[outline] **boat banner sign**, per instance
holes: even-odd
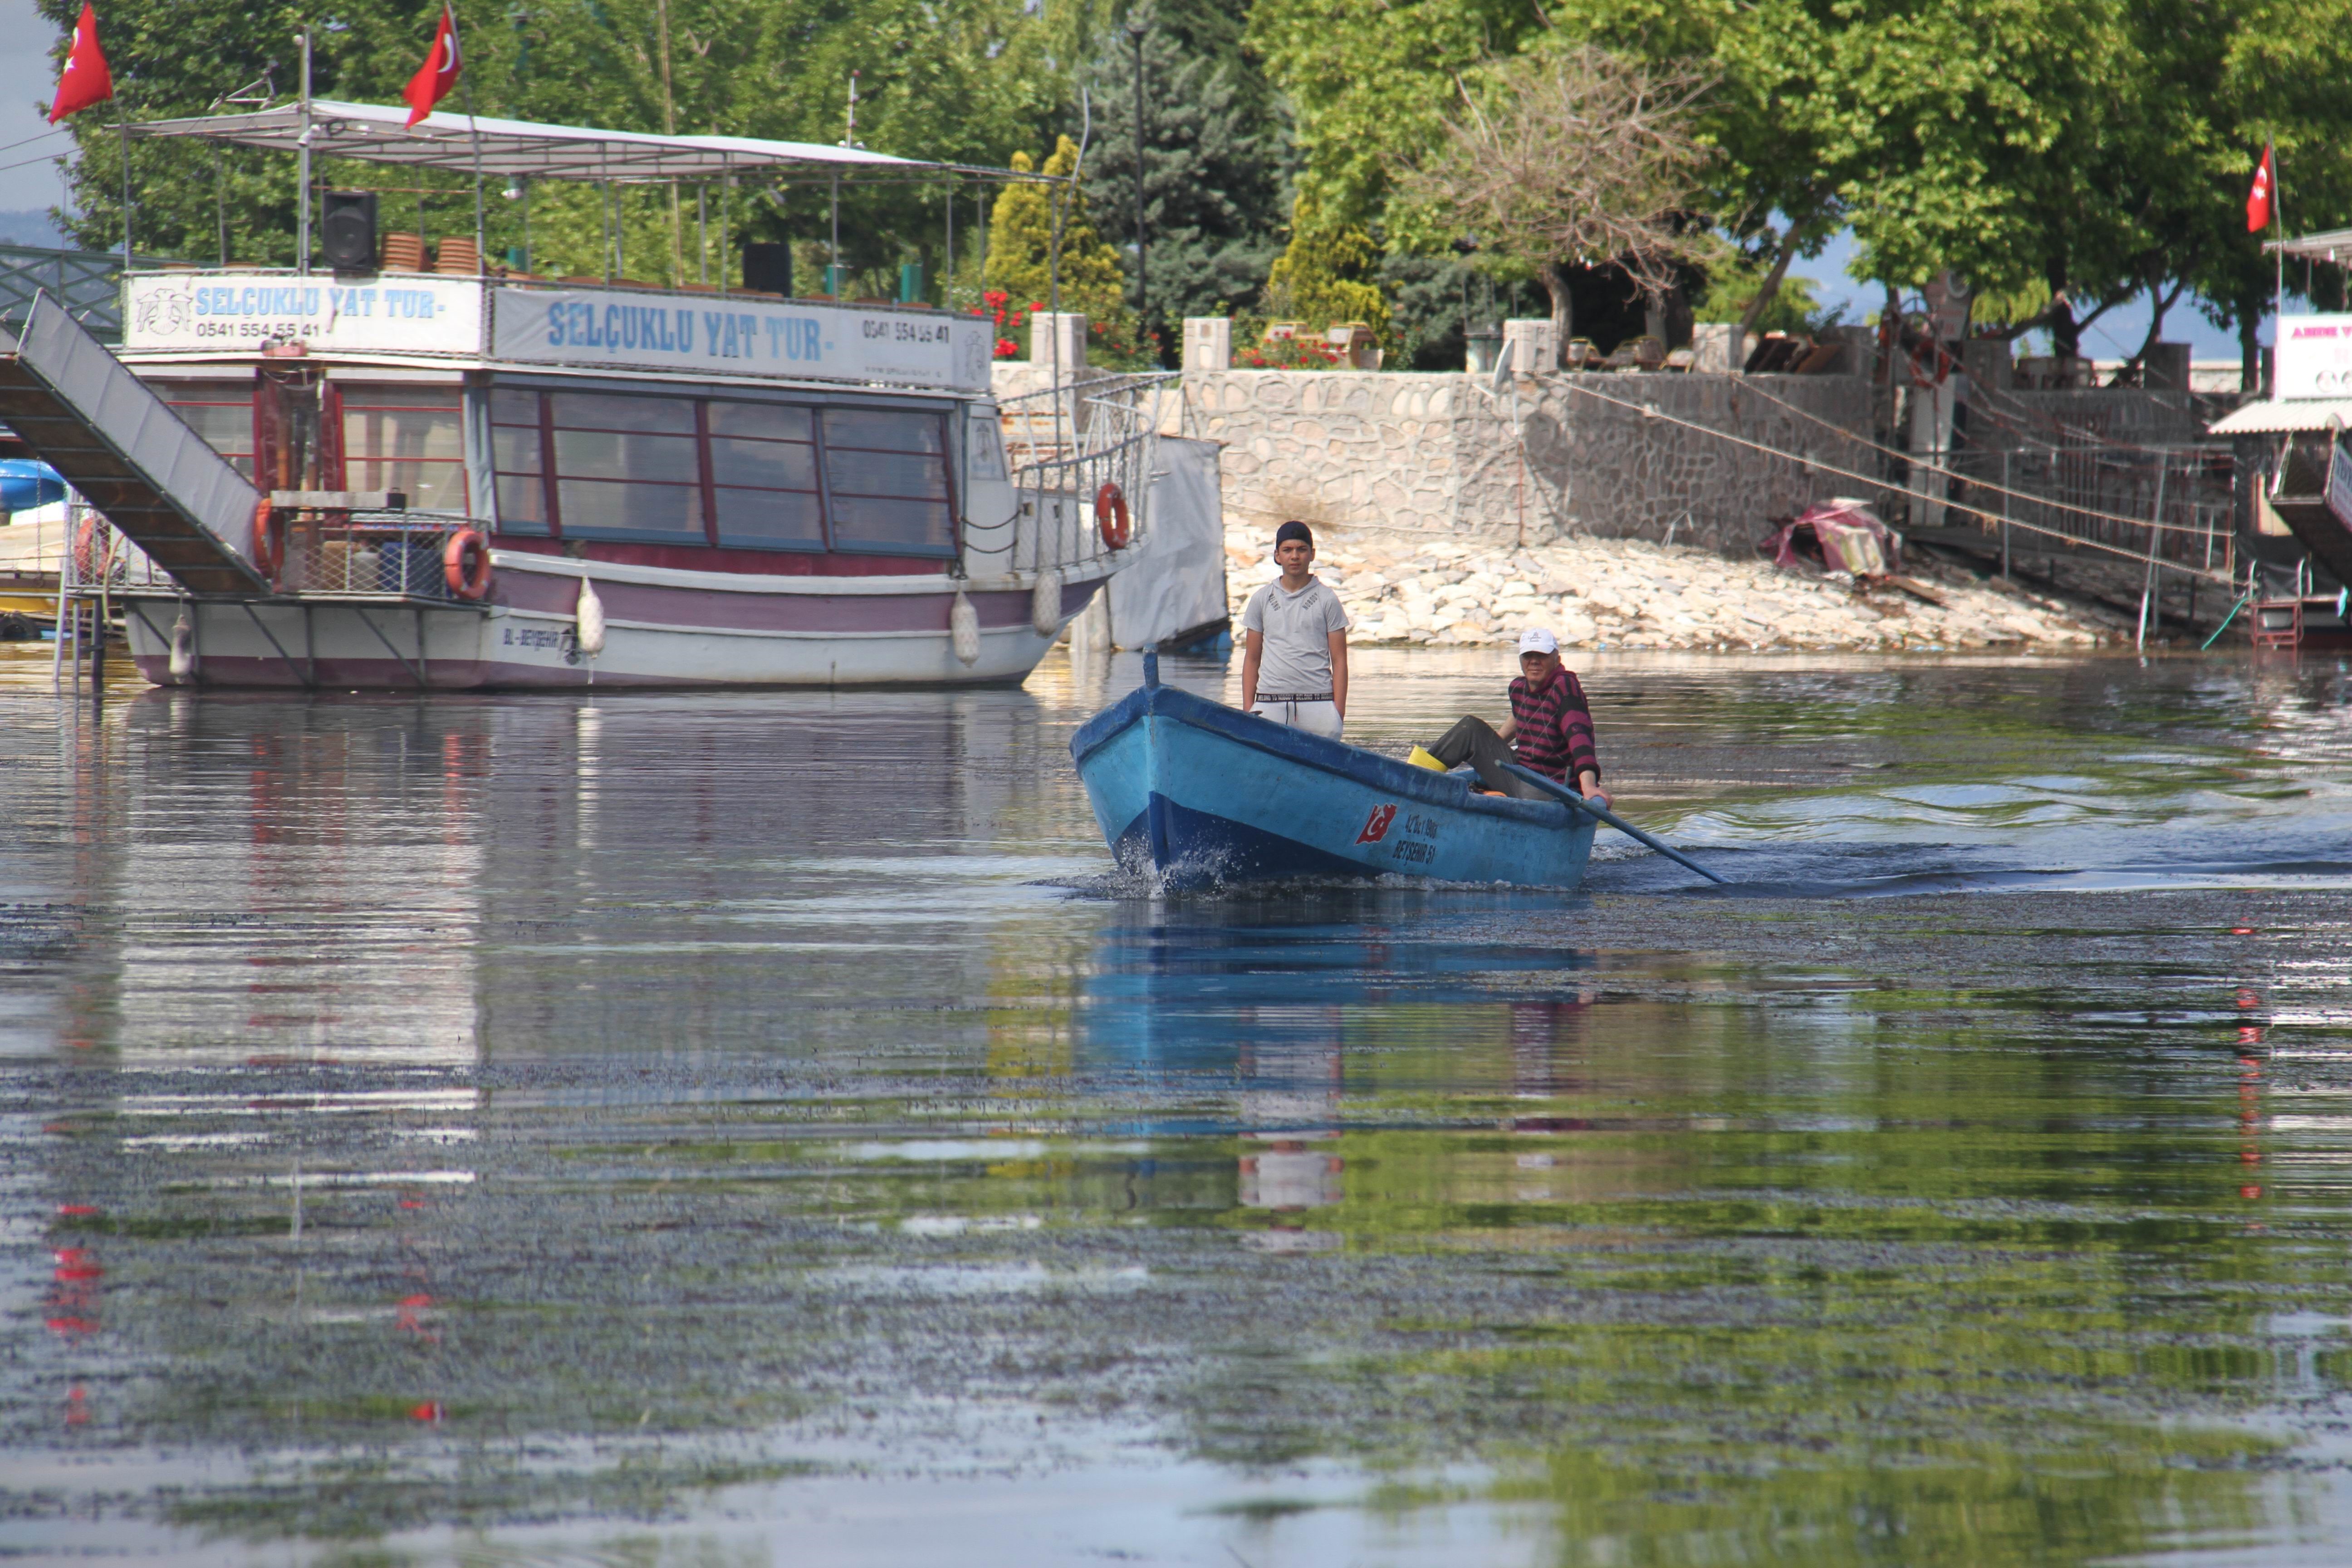
[[[491,352],[493,359],[646,371],[691,371],[984,391],[991,385],[991,324],[982,319],[914,310],[861,310],[801,302],[601,289],[503,287],[497,289]]]
[[[2352,313],[2281,317],[2275,361],[2273,396],[2278,399],[2352,397]]]
[[[135,349],[257,349],[268,340],[299,340],[313,349],[476,354],[480,352],[482,286],[476,279],[389,274],[344,281],[329,275],[184,273],[135,275],[129,279],[124,345]]]

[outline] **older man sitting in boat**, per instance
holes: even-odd
[[[1289,521],[1277,528],[1275,558],[1281,577],[1260,587],[1248,601],[1244,611],[1243,710],[1334,740],[1340,739],[1348,694],[1347,634],[1350,622],[1335,592],[1310,573],[1316,552],[1310,529],[1302,521]]]
[[[1607,808],[1612,800],[1601,789],[1588,700],[1575,675],[1562,664],[1555,635],[1544,628],[1528,628],[1517,641],[1521,675],[1507,689],[1513,717],[1499,731],[1475,715],[1462,717],[1426,752],[1448,770],[1467,761],[1488,787],[1506,795],[1532,799],[1548,798],[1534,785],[1507,773],[1503,764],[1511,762],[1575,787],[1587,798]]]

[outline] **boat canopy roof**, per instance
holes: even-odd
[[[1044,181],[1050,177],[1009,170],[910,160],[854,147],[724,136],[680,136],[575,127],[435,111],[411,128],[406,106],[299,100],[254,111],[125,123],[122,130],[132,138],[188,138],[288,152],[299,152],[306,134],[314,155],[353,158],[379,163],[498,176],[625,183],[696,180],[752,172],[792,169],[863,184],[934,180],[943,174],[1010,181]]]

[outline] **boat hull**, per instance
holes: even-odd
[[[371,595],[310,595],[266,600],[187,599],[163,593],[122,595],[131,654],[144,678],[161,685],[416,689],[752,686],[786,687],[1012,684],[1025,679],[1055,640],[1035,629],[1031,585],[966,589],[979,620],[979,658],[968,666],[955,657],[949,625],[958,583],[949,578],[751,579],[500,553],[489,598],[480,605]],[[579,649],[576,616],[583,573],[590,574],[605,616],[605,646],[592,658]],[[191,618],[196,663],[187,680],[170,674],[171,630],[184,610]],[[1064,584],[1055,632],[1090,599],[1099,581]]]
[[[1197,890],[1253,880],[1406,876],[1460,882],[1570,887],[1582,878],[1595,832],[1591,820],[1558,803],[1509,800],[1475,794],[1463,776],[1435,773],[1222,707],[1170,687],[1148,685],[1089,722],[1072,742],[1073,755],[1102,832],[1124,871],[1150,875],[1170,890]]]

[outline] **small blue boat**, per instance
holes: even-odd
[[[1192,890],[1257,879],[1402,875],[1460,882],[1572,888],[1583,876],[1596,830],[1593,819],[1561,804],[1478,795],[1468,773],[1440,773],[1275,723],[1156,682],[1156,659],[1147,658],[1146,684],[1081,727],[1071,742],[1072,753],[1103,833],[1124,871],[1154,873],[1170,890]]]

